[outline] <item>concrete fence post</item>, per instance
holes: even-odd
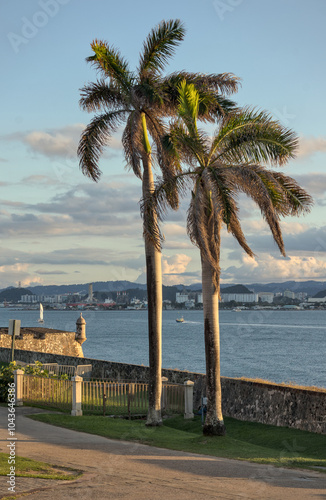
[[[18,370],[14,370],[14,374],[15,392],[15,406],[22,406],[23,404],[23,379],[24,371],[20,369],[16,369]]]
[[[74,416],[82,416],[82,386],[83,378],[79,376],[74,376],[76,377],[72,377],[72,408],[71,415]]]
[[[185,409],[184,418],[186,419],[190,419],[194,418],[193,407],[193,396],[194,382],[188,380],[184,382],[185,403]]]

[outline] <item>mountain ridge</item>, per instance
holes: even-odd
[[[261,291],[274,293],[289,290],[296,293],[301,292],[306,292],[310,297],[326,290],[326,282],[310,280],[300,282],[292,281],[265,283],[241,284],[255,293],[261,292]],[[80,283],[82,284],[60,285],[46,285],[28,286],[24,288],[36,295],[58,295],[68,293],[78,293],[87,294],[89,283]],[[92,283],[94,292],[113,292],[130,290],[135,289],[146,290],[146,285],[125,280],[117,281],[100,281]],[[201,283],[196,283],[189,285],[179,284],[165,288],[174,288],[178,291],[185,290],[194,291],[198,291],[202,289]],[[221,290],[236,285],[225,283],[221,285]],[[15,287],[0,288],[0,292],[14,288]]]

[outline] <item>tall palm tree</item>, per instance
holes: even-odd
[[[151,199],[159,218],[163,218],[166,208],[166,201],[174,192],[185,193],[189,184],[192,188],[191,200],[188,212],[187,231],[193,243],[199,247],[201,256],[206,364],[206,380],[208,404],[206,418],[203,432],[207,435],[225,435],[222,410],[220,371],[219,308],[221,227],[225,226],[249,256],[254,255],[246,240],[241,227],[237,199],[238,193],[244,193],[258,205],[271,230],[274,239],[282,254],[286,255],[280,226],[280,217],[308,212],[313,200],[292,178],[270,169],[268,164],[281,166],[294,157],[297,141],[295,134],[274,121],[264,112],[258,112],[248,108],[218,119],[219,126],[212,139],[197,128],[198,111],[200,104],[200,97],[194,86],[183,81],[179,88],[179,120],[173,123],[167,141],[176,159],[188,163],[188,169],[175,175],[175,177],[158,185]]]
[[[175,115],[178,104],[178,94],[176,87],[184,79],[193,83],[200,92],[201,102],[199,113],[202,120],[212,121],[215,114],[224,114],[234,108],[234,103],[224,96],[236,91],[239,81],[231,74],[205,75],[180,72],[165,76],[161,74],[169,58],[184,36],[185,30],[180,20],[163,21],[151,31],[144,43],[137,71],[131,71],[127,63],[116,49],[110,47],[108,43],[96,40],[91,45],[94,54],[86,59],[99,71],[101,79],[82,88],[80,104],[85,111],[98,113],[86,128],[81,137],[78,149],[79,162],[83,173],[95,181],[99,180],[101,173],[99,162],[104,147],[109,144],[109,139],[119,126],[125,123],[122,141],[125,157],[129,166],[137,177],[142,180],[142,191],[144,200],[152,193],[154,186],[152,163],[154,159],[161,170],[163,178],[167,180],[176,173],[178,165],[164,150],[161,139],[166,133],[165,117]],[[146,425],[161,425],[161,337],[162,315],[162,282],[160,245],[156,242],[159,231],[156,212],[146,208],[143,212],[147,281],[148,306],[149,362],[149,408]],[[178,208],[178,196],[175,192],[168,201],[172,208]]]

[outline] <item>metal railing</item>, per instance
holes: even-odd
[[[77,382],[81,385],[81,409],[83,413],[103,415],[125,415],[130,417],[134,415],[146,415],[148,410],[148,383],[93,381],[81,380]],[[57,408],[64,410],[72,410],[73,394],[72,387],[75,379],[71,380],[64,380],[23,374],[22,379],[22,401],[26,403]],[[185,386],[181,384],[171,384],[164,382],[162,388],[162,411],[167,414],[184,413],[185,409]]]
[[[91,413],[121,415],[141,415],[147,413],[148,405],[148,384],[143,383],[94,381],[84,381],[82,384],[82,406],[83,412]]]
[[[72,380],[67,380],[53,379],[30,375],[22,375],[22,400],[26,403],[57,408],[63,410],[70,410],[72,406]]]
[[[185,409],[185,388],[183,384],[175,384],[163,383],[162,388],[162,410],[169,414],[174,413],[183,413]]]

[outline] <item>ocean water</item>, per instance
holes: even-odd
[[[303,385],[326,387],[326,311],[289,311],[220,311],[221,346],[221,374],[230,377],[239,377],[260,378],[276,382],[292,382]],[[87,323],[86,330],[87,340],[83,345],[85,357],[136,364],[148,364],[147,311],[84,311],[83,315]],[[176,318],[180,315],[180,311],[163,311],[163,367],[205,373],[205,359],[202,311],[183,311],[184,323],[177,323]],[[80,314],[75,311],[44,311],[44,326],[75,332],[75,323]],[[20,319],[24,327],[37,326],[38,312],[0,309],[0,326],[8,326],[8,319]]]

